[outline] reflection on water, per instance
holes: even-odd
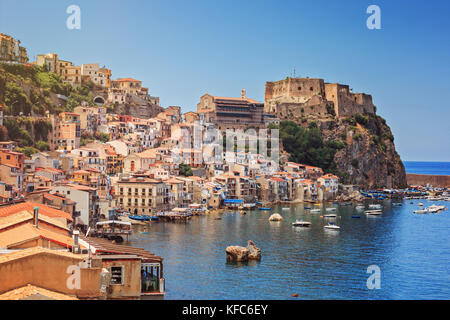
[[[332,204],[323,204],[319,213],[310,213],[301,205],[291,206],[289,210],[281,209],[287,205],[273,207],[272,211],[252,211],[245,215],[234,212],[225,213],[219,221],[216,216],[195,217],[187,224],[165,223],[155,223],[145,226],[137,226],[130,241],[131,245],[144,248],[164,258],[164,270],[167,290],[166,299],[450,299],[450,246],[448,234],[450,223],[449,211],[434,215],[414,215],[412,212],[420,201],[427,205],[433,204],[423,200],[414,200],[413,204],[404,201],[402,207],[391,207],[390,201],[383,202],[383,216],[368,216],[351,206],[340,206]],[[247,246],[247,240],[253,240],[262,252],[262,260],[245,263],[226,263],[225,248],[230,245]],[[381,290],[367,290],[366,281],[368,276],[366,272],[369,265],[378,265],[381,269]],[[335,206],[337,218],[323,218],[325,207]],[[309,228],[293,227],[291,223],[298,219],[312,222]],[[269,223],[268,218],[275,212],[282,214],[284,221]],[[338,231],[324,229],[325,224],[333,220],[342,228]],[[298,293],[300,298],[291,298],[292,293]]]

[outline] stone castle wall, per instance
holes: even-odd
[[[294,111],[295,108],[306,111],[311,105],[317,105],[316,114],[325,114],[329,113],[326,107],[328,105],[333,108],[337,116],[351,116],[357,113],[375,113],[375,108],[373,104],[371,96],[363,93],[352,93],[348,85],[344,85],[335,83],[324,83],[324,79],[296,78],[287,78],[280,81],[266,83],[265,98],[265,106],[264,110],[266,113],[279,114],[286,113],[288,107],[293,113],[299,113]]]

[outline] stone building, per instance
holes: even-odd
[[[357,113],[375,113],[375,107],[373,104],[371,96],[363,93],[353,93],[348,85],[344,85],[335,83],[325,83],[323,79],[303,78],[288,78],[274,82],[266,82],[264,111],[267,113],[275,114],[282,118],[289,118],[311,114],[322,115],[351,116]]]
[[[262,128],[265,126],[264,119],[264,105],[255,100],[247,98],[245,90],[242,90],[240,98],[212,96],[208,94],[203,95],[200,99],[200,102],[197,106],[197,113],[203,116],[206,122],[215,124],[218,129],[223,131],[240,129],[245,130],[250,127],[258,128]]]

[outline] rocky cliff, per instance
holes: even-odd
[[[368,189],[377,188],[399,188],[407,186],[405,170],[399,155],[395,149],[394,138],[390,129],[383,118],[375,114],[356,114],[352,117],[337,117],[332,114],[317,114],[303,115],[297,118],[291,115],[280,119],[294,121],[299,125],[305,128],[318,128],[324,143],[322,149],[329,148],[333,163],[324,171],[336,173],[340,178],[340,183],[351,184],[356,184]],[[320,166],[320,163],[307,163],[307,164]],[[285,150],[290,148],[285,145]]]

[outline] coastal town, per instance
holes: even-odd
[[[352,92],[348,85],[327,83],[322,79],[292,78],[266,82],[264,103],[250,98],[244,88],[233,97],[218,96],[205,92],[198,100],[196,110],[183,113],[181,106],[162,107],[160,98],[131,74],[125,78],[113,78],[114,72],[99,62],[76,65],[54,53],[38,54],[35,61],[29,61],[26,49],[13,37],[0,33],[0,71],[18,76],[0,79],[0,89],[7,88],[12,94],[0,93],[4,103],[0,105],[0,250],[0,299],[44,298],[61,300],[86,299],[152,299],[164,297],[166,286],[163,263],[164,258],[146,250],[126,244],[135,226],[144,226],[151,223],[184,223],[201,215],[217,216],[229,210],[245,215],[251,210],[268,210],[275,204],[283,205],[362,202],[367,199],[382,200],[387,198],[395,200],[429,197],[449,201],[448,181],[432,186],[398,186],[395,175],[388,172],[381,188],[370,190],[346,180],[346,176],[331,167],[324,168],[318,163],[300,163],[291,157],[278,129],[289,119],[294,119],[307,130],[336,121],[346,122],[352,129],[340,141],[332,140],[335,152],[339,152],[344,144],[360,140],[369,130],[363,126],[369,117],[375,117],[376,108],[370,95]],[[61,91],[33,87],[25,77],[36,72],[54,77],[62,87]],[[354,158],[348,166],[356,172],[361,164]],[[379,141],[373,144],[381,150],[388,148]],[[386,133],[381,139],[394,140]],[[44,104],[52,105],[54,109],[42,108]]]

